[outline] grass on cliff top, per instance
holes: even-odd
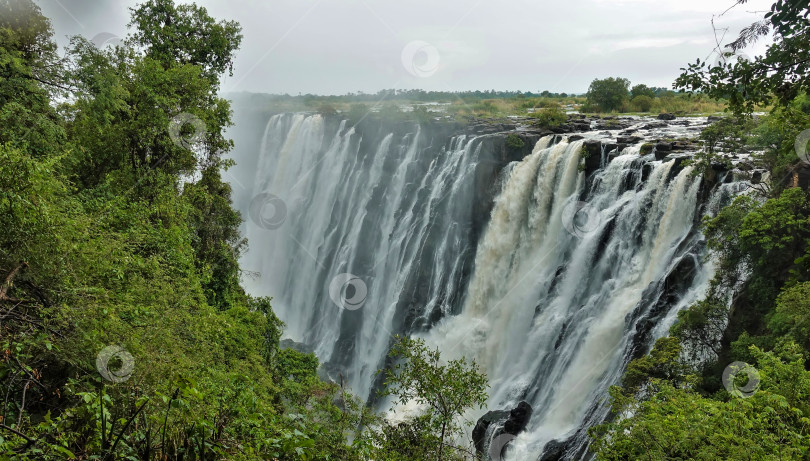
[[[567,111],[576,111],[594,116],[615,115],[656,115],[662,113],[672,113],[681,116],[705,116],[724,112],[727,107],[726,101],[713,99],[701,94],[670,93],[652,99],[648,107],[641,107],[627,99],[618,111],[604,112],[589,106],[584,96],[551,97],[507,97],[483,99],[471,96],[456,96],[439,98],[429,102],[421,100],[383,98],[359,102],[355,95],[339,96],[280,96],[263,94],[243,95],[232,95],[239,105],[248,104],[258,110],[276,113],[308,111],[330,114],[336,113],[347,114],[354,120],[370,114],[379,114],[389,118],[425,121],[438,117],[450,116],[459,120],[470,118],[505,118],[511,116],[527,116],[551,107],[558,107]]]

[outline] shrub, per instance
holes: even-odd
[[[558,104],[542,109],[528,115],[536,120],[534,125],[544,128],[552,128],[561,125],[567,121],[567,115]]]
[[[653,104],[653,100],[650,96],[644,95],[635,96],[632,100],[632,104],[635,109],[641,112],[649,112]]]
[[[628,89],[630,82],[628,79],[611,77],[604,79],[596,79],[592,82],[586,95],[589,104],[604,112],[608,112],[620,109],[622,104],[628,97]]]
[[[525,146],[525,142],[516,134],[512,133],[507,136],[506,141],[506,146],[513,149],[519,149]]]

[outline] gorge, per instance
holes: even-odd
[[[691,139],[710,121],[699,117],[663,121],[641,116],[588,120],[572,115],[567,127],[556,134],[515,123],[460,123],[438,117],[430,123],[385,120],[373,114],[356,123],[340,116],[311,113],[254,113],[236,106],[236,165],[226,176],[233,188],[234,203],[247,219],[243,230],[251,246],[241,262],[255,276],[244,281],[251,293],[274,297],[274,308],[286,325],[287,343],[317,353],[323,378],[346,383],[353,393],[383,409],[391,405],[375,397],[381,383],[375,371],[388,365],[386,357],[394,335],[422,337],[446,359],[463,355],[476,360],[490,380],[488,408],[468,416],[468,431],[487,410],[509,410],[524,402],[531,406],[531,417],[520,435],[501,438],[505,417],[478,429],[476,446],[492,455],[504,446],[503,459],[581,459],[589,443],[586,429],[608,417],[607,388],[618,381],[629,361],[648,352],[655,339],[667,333],[678,312],[703,296],[714,271],[698,226],[703,216],[712,215],[745,187],[736,173],[718,165],[713,178],[706,179],[687,166]],[[398,418],[415,409],[396,408]]]

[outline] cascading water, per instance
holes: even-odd
[[[636,150],[628,149],[596,174],[589,187],[578,167],[582,141],[540,147],[514,168],[496,202],[491,221],[477,252],[474,273],[461,315],[448,318],[426,335],[448,358],[461,353],[478,359],[490,378],[490,408],[514,407],[522,399],[536,409],[527,430],[514,441],[507,459],[532,459],[549,440],[571,436],[586,422],[599,422],[607,410],[600,402],[608,386],[618,381],[637,333],[637,322],[655,306],[657,299],[643,295],[650,285],[665,278],[695,248],[694,229],[701,180],[694,178],[689,167],[674,172],[676,160],[644,162]],[[688,274],[694,288],[668,309],[675,312],[703,294],[711,271],[697,265],[695,273]],[[642,180],[644,164],[651,166],[648,179]],[[587,443],[581,436],[573,445]],[[586,221],[576,220],[581,213]]]
[[[712,274],[697,227],[705,199],[702,181],[676,159],[657,160],[630,146],[591,175],[581,170],[583,142],[548,136],[536,141],[533,151],[507,158],[493,148],[496,135],[475,136],[429,131],[430,127],[408,124],[359,129],[316,115],[286,114],[273,116],[266,125],[258,159],[243,159],[251,166],[240,175],[249,186],[235,189],[237,205],[251,217],[246,230],[251,245],[242,266],[261,275],[247,284],[253,293],[274,296],[274,308],[287,325],[286,335],[313,348],[327,367],[344,377],[355,394],[373,399],[376,370],[383,367],[393,333],[420,336],[439,348],[446,359],[462,355],[476,359],[487,373],[491,386],[488,408],[508,408],[526,400],[535,410],[526,430],[510,443],[504,459],[537,459],[548,442],[564,440],[566,457],[580,457],[589,443],[584,428],[603,421],[608,411],[604,400],[608,386],[618,381],[628,361],[648,349],[655,338],[665,334],[678,311],[703,295]]]
[[[261,273],[260,279],[247,282],[252,292],[275,297],[274,308],[287,325],[286,335],[311,346],[322,360],[326,360],[345,377],[355,394],[370,397],[376,370],[382,366],[393,334],[410,330],[403,325],[427,325],[450,312],[464,288],[474,253],[468,238],[473,221],[473,190],[481,146],[476,137],[455,136],[444,146],[434,146],[418,126],[403,134],[387,133],[371,150],[358,132],[342,123],[327,141],[323,117],[285,114],[272,117],[266,129],[252,191],[257,200],[246,209],[254,219],[246,229],[251,249],[243,259],[245,269]],[[263,217],[261,209],[271,204],[270,217]],[[362,304],[349,306],[353,298]]]

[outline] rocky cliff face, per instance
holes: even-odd
[[[254,133],[235,132],[237,165],[230,173],[236,206],[251,218],[245,226],[251,247],[242,266],[261,275],[248,286],[257,294],[272,295],[292,346],[314,351],[322,361],[324,378],[345,380],[353,392],[373,402],[380,384],[374,371],[389,364],[386,357],[394,334],[420,334],[449,354],[462,349],[483,364],[493,384],[489,407],[499,409],[482,417],[475,432],[478,448],[485,455],[495,438],[508,456],[574,459],[587,450],[587,427],[605,418],[604,393],[630,360],[642,354],[709,279],[701,261],[705,251],[697,224],[708,209],[734,194],[725,182],[743,177],[746,158],[737,158],[736,172],[718,164],[713,178],[694,179],[684,162],[700,146],[693,140],[710,121],[705,118],[663,120],[639,117],[588,118],[574,113],[564,125],[548,131],[531,126],[531,119],[453,121],[440,118],[429,123],[385,120],[374,114],[353,125],[338,115],[240,113],[237,107],[236,120]],[[284,218],[271,228],[254,212],[268,195],[284,205]],[[359,304],[348,306],[331,291],[335,279],[348,274],[353,282],[351,299],[363,294]],[[560,222],[575,202],[592,207],[597,223]],[[559,394],[583,383],[573,396]],[[512,289],[527,280],[531,283],[517,292]]]

